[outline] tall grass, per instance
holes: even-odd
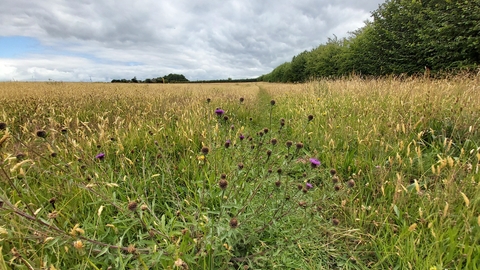
[[[234,84],[164,85],[53,83],[0,83],[0,256],[0,268],[25,269],[289,269],[385,269],[480,269],[480,213],[479,209],[480,123],[479,77],[457,77],[446,80],[403,79],[318,81],[306,84]]]

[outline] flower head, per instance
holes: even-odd
[[[310,158],[309,160],[312,167],[312,168],[316,168],[316,167],[320,166],[321,162],[318,160],[314,158]]]
[[[215,110],[215,114],[218,116],[221,116],[226,112],[220,108],[218,108]]]
[[[244,140],[245,136],[242,134],[240,134],[239,137],[240,140]]]
[[[102,152],[98,154],[95,156],[96,159],[103,160],[105,156],[105,153]]]
[[[313,187],[314,186],[310,183],[308,181],[305,185],[306,189],[312,189]]]

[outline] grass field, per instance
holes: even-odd
[[[318,81],[306,84],[170,84],[32,83],[0,83],[0,269],[480,269],[480,77],[463,76],[440,80],[404,79]]]

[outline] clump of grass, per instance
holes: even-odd
[[[399,267],[409,269],[478,268],[480,153],[478,126],[480,99],[476,96],[478,78],[457,78],[435,81],[395,79],[373,80],[350,79],[290,85],[284,84],[146,85],[5,83],[0,88],[4,114],[0,116],[0,243],[0,265],[12,268],[98,269],[141,268],[215,269],[222,268],[295,268],[306,269]]]

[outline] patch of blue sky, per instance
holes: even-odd
[[[50,46],[44,46],[37,38],[22,36],[0,36],[0,58],[17,58],[28,57],[35,54],[46,55],[68,56],[81,58],[90,60],[95,63],[100,64],[118,65],[127,66],[140,66],[144,65],[143,63],[134,61],[125,62],[112,59],[98,57],[94,55],[73,50],[68,50],[69,46],[71,48],[79,45],[78,44],[66,43],[61,43]]]
[[[31,37],[19,36],[0,36],[0,58],[16,58],[21,57],[28,54],[42,52],[44,49],[40,43],[37,39]]]

